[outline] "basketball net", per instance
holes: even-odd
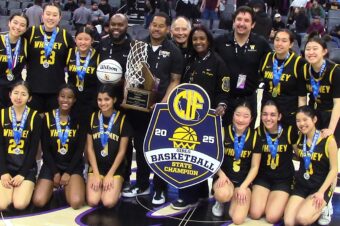
[[[131,42],[131,48],[128,55],[127,60],[126,71],[125,75],[126,83],[127,84],[126,88],[131,87],[138,87],[138,86],[143,84],[145,80],[143,76],[142,69],[142,62],[143,62],[147,63],[147,50],[148,44],[142,41],[141,41],[135,40],[137,41]]]

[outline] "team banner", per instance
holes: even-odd
[[[218,171],[223,160],[222,122],[220,117],[215,115],[215,111],[210,108],[210,100],[208,95],[200,86],[192,84],[181,84],[169,94],[168,103],[162,103],[156,104],[147,132],[144,142],[144,154],[147,162],[153,171],[155,173],[170,184],[177,188],[183,188],[191,186],[201,182],[213,175]]]

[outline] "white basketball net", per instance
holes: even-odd
[[[143,84],[145,79],[144,78],[142,72],[142,66],[141,62],[143,62],[147,63],[147,50],[148,44],[142,41],[137,41],[137,40],[131,43],[131,48],[127,58],[126,72],[125,76],[126,82],[128,87],[137,87],[142,84]]]

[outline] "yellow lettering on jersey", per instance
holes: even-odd
[[[44,42],[42,41],[35,41],[34,44],[34,48],[44,48]],[[53,49],[59,49],[57,50],[61,49],[62,45],[63,44],[59,42],[55,42],[53,46]]]
[[[280,81],[284,81],[287,82],[292,75],[290,74],[284,74],[286,73],[282,74],[281,79],[280,77]],[[271,79],[273,79],[273,72],[271,71],[265,71],[264,78]]]
[[[0,55],[0,62],[6,62],[7,64],[7,55]],[[22,56],[19,57],[19,62],[23,62],[24,57]]]
[[[277,152],[286,152],[288,147],[288,145],[284,144],[280,145],[278,145]],[[262,146],[262,152],[270,152],[269,148],[270,147],[266,144]]]
[[[13,130],[11,129],[4,129],[3,131],[4,137],[11,137],[15,136],[13,134]],[[22,134],[22,138],[27,138],[28,134],[29,131],[27,130],[23,130]]]
[[[93,67],[89,67],[86,69],[86,73],[89,74],[94,74],[94,72],[95,68]],[[77,69],[76,65],[69,65],[69,71],[72,72],[76,72],[77,70]],[[81,70],[83,69],[83,66],[80,66]]]
[[[57,129],[53,129],[51,130],[50,131],[50,136],[53,137],[58,137],[58,133]],[[77,130],[75,129],[71,130],[73,129],[69,130],[69,135],[67,136],[71,137],[75,137],[76,135]],[[62,129],[62,133],[64,133],[65,129]]]
[[[231,156],[235,156],[235,153],[233,148],[226,148],[224,152],[226,154],[224,155]],[[251,151],[249,150],[242,150],[241,156],[239,157],[243,158],[247,158],[250,157],[251,153]]]
[[[119,139],[119,136],[113,133],[110,133],[109,136],[110,139],[116,141],[120,140]],[[93,139],[100,139],[100,132],[96,132],[98,133],[95,133],[91,136],[93,136]]]
[[[313,153],[311,157],[312,160],[317,161],[319,162],[321,159],[323,155],[322,153]]]
[[[319,93],[330,93],[330,86],[328,85],[323,85],[319,87]],[[308,85],[306,86],[308,91],[311,92],[312,92],[312,86],[310,84],[306,84]]]
[[[179,93],[178,93],[174,99],[173,103],[173,107],[175,112],[178,116],[179,117],[186,120],[193,120],[197,117],[196,113],[198,109],[203,109],[203,105],[204,101],[203,97],[197,92],[193,90],[184,90]],[[181,109],[179,103],[181,99],[186,99],[187,103],[185,109]]]

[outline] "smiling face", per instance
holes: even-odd
[[[278,123],[281,118],[281,114],[278,111],[277,107],[274,105],[267,105],[263,107],[261,115],[261,119],[263,124],[268,131],[273,132],[273,133],[277,131]]]
[[[205,55],[208,51],[210,44],[208,40],[207,35],[204,31],[200,30],[196,30],[193,34],[192,39],[192,44],[195,51],[201,56]]]
[[[20,37],[27,29],[27,25],[28,27],[27,21],[24,17],[20,16],[14,16],[8,23],[9,31],[10,35],[14,37]]]
[[[123,39],[126,35],[128,26],[128,22],[125,16],[121,14],[116,14],[111,17],[109,25],[109,31],[115,41],[119,41]]]
[[[64,88],[59,92],[58,99],[59,109],[62,111],[69,112],[74,104],[76,100],[75,94],[74,94],[73,90],[72,90],[68,88]]]
[[[28,92],[27,88],[23,85],[18,85],[14,87],[10,94],[10,99],[14,107],[22,107],[26,105],[30,98],[29,92]]]
[[[240,12],[235,18],[234,22],[233,23],[233,28],[236,34],[241,35],[249,35],[251,31],[251,30],[255,25],[252,20],[251,14],[247,12]]]
[[[180,18],[176,20],[171,27],[171,33],[173,38],[175,42],[181,45],[185,44],[187,43],[190,32],[190,26],[188,22],[188,21],[183,18]]]
[[[301,133],[305,134],[306,135],[311,132],[315,129],[315,124],[318,118],[314,117],[313,118],[307,114],[303,112],[298,112],[296,115],[296,121],[297,127]]]
[[[236,108],[233,115],[233,124],[238,131],[244,131],[248,128],[250,124],[252,119],[251,116],[251,112],[249,108],[244,106],[240,106]]]
[[[42,20],[47,31],[52,31],[59,23],[61,19],[61,15],[58,7],[50,5],[49,5],[47,6],[46,6],[42,15]]]
[[[116,98],[113,98],[108,95],[108,93],[98,93],[97,100],[97,102],[98,106],[102,113],[104,113],[109,112],[113,110],[113,107],[116,101]]]
[[[77,35],[75,39],[75,40],[77,47],[78,48],[80,52],[84,52],[85,53],[90,49],[93,42],[93,40],[91,36],[87,33],[83,32],[78,34]]]
[[[149,31],[150,33],[151,39],[158,41],[164,40],[166,37],[169,30],[167,25],[166,22],[166,18],[159,16],[154,16],[154,17],[149,27]]]
[[[290,48],[292,48],[293,44],[294,43],[291,43],[289,34],[285,32],[278,32],[275,37],[274,42],[274,49],[276,53],[280,55],[284,55],[284,57],[288,53]]]
[[[319,43],[314,41],[311,41],[307,43],[305,49],[305,59],[311,64],[317,64],[324,60],[324,58],[328,51],[322,47]]]

